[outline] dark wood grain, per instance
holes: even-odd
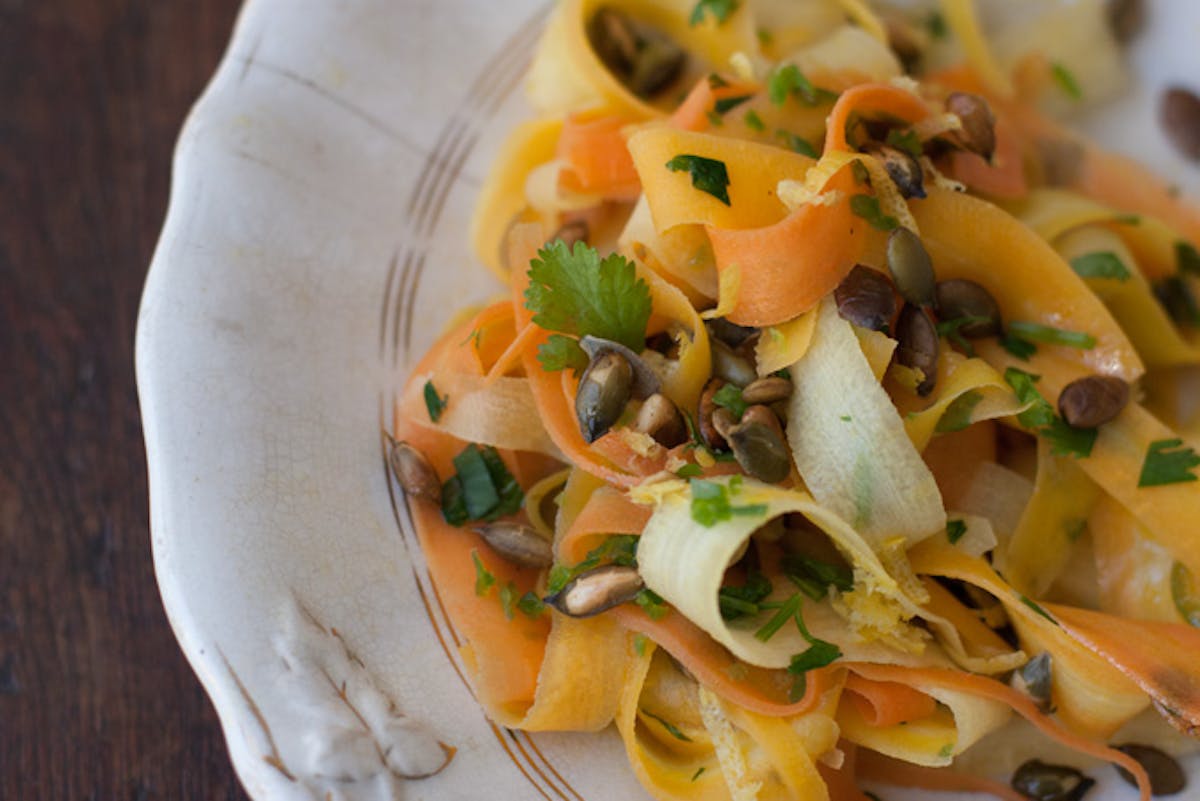
[[[171,151],[183,117],[213,71],[231,31],[239,0],[0,0],[0,798],[58,800],[243,799],[212,708],[178,649],[164,615],[154,580],[149,543],[146,475],[133,370],[134,326],[143,279],[166,207]]]

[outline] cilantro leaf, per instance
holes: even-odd
[[[1080,459],[1090,455],[1098,434],[1097,428],[1076,428],[1069,425],[1058,416],[1051,405],[1034,386],[1041,377],[1010,367],[1005,371],[1004,378],[1022,403],[1033,403],[1031,407],[1017,415],[1017,420],[1025,427],[1033,430],[1050,443],[1053,455],[1070,455]]]
[[[424,385],[423,392],[424,400],[430,420],[435,423],[438,422],[448,402],[448,396],[440,396],[430,379]]]
[[[444,519],[452,525],[460,526],[471,520],[493,520],[499,517],[513,514],[519,510],[524,499],[523,491],[492,446],[481,447],[472,443],[466,446],[454,459],[456,473],[443,484],[442,511]]]
[[[530,618],[535,619],[539,617],[545,610],[545,605],[535,592],[530,591],[523,594],[516,604],[517,609]]]
[[[1178,272],[1200,275],[1200,253],[1188,242],[1180,240],[1175,243],[1175,250]]]
[[[708,528],[722,521],[728,520],[735,516],[754,516],[767,514],[767,504],[758,504],[734,506],[730,500],[731,492],[736,493],[735,480],[741,476],[736,476],[730,481],[728,489],[724,484],[694,478],[689,480],[692,498],[690,511],[692,519]]]
[[[967,528],[966,523],[960,519],[947,520],[946,530],[947,538],[951,544],[956,544],[965,535]]]
[[[936,424],[935,431],[939,433],[950,433],[963,430],[971,424],[971,418],[975,408],[983,399],[983,395],[976,390],[969,390],[956,398],[948,405]]]
[[[813,106],[837,97],[835,93],[814,86],[795,64],[788,64],[780,67],[773,72],[768,82],[768,94],[772,103],[777,106],[783,106],[789,96],[796,96],[804,105]]]
[[[618,254],[612,254],[601,260],[597,251],[582,242],[576,243],[573,252],[560,239],[539,250],[537,258],[531,260],[528,274],[531,282],[525,293],[526,308],[534,313],[533,322],[544,329],[580,337],[589,335],[620,343],[639,353],[644,349],[646,325],[652,312],[649,287],[636,273],[635,265]]]
[[[1081,100],[1083,96],[1082,90],[1074,74],[1061,62],[1054,62],[1052,65],[1052,73],[1055,80],[1066,94],[1073,100]]]
[[[777,129],[775,136],[784,142],[790,150],[813,159],[819,158],[819,154],[814,146],[807,140],[784,129]]]
[[[499,494],[487,465],[483,460],[482,451],[476,446],[470,445],[453,458],[456,474],[462,484],[464,501],[470,519],[481,519],[500,504]]]
[[[735,418],[740,421],[749,405],[742,397],[742,389],[736,385],[728,383],[720,388],[712,397],[713,402],[718,406],[725,408],[732,412]]]
[[[702,23],[707,15],[711,15],[719,24],[726,22],[730,15],[737,10],[739,4],[737,0],[698,0],[689,17],[689,25],[693,27]]]
[[[471,556],[474,564],[476,577],[475,588],[475,594],[481,597],[486,595],[496,580],[494,575],[486,568],[478,554],[478,550],[472,549]]]
[[[634,599],[636,604],[643,609],[647,616],[656,621],[662,619],[667,613],[668,609],[663,599],[651,590],[647,588],[641,590]]]
[[[1007,334],[999,338],[999,343],[1007,352],[1020,359],[1027,361],[1031,355],[1037,352],[1037,346],[1028,341],[1012,335]]]
[[[744,616],[757,614],[759,610],[758,604],[769,596],[773,589],[770,581],[760,572],[752,570],[748,572],[744,585],[739,586],[735,585],[727,585],[720,588],[718,595],[721,617],[726,620],[732,620]]]
[[[666,163],[666,168],[674,172],[686,172],[690,174],[693,187],[710,195],[726,205],[731,205],[727,190],[730,182],[724,162],[690,154],[679,154]]]
[[[850,199],[850,206],[853,213],[869,222],[876,230],[891,231],[899,226],[899,222],[895,217],[887,215],[882,212],[878,198],[872,195],[862,194],[855,194]]]
[[[631,535],[615,535],[605,539],[601,544],[587,553],[584,559],[574,566],[568,566],[557,564],[552,567],[547,578],[547,594],[554,594],[563,589],[567,583],[580,574],[599,566],[603,562],[624,566],[635,566],[638,537]]]
[[[810,647],[803,652],[792,656],[791,661],[787,669],[789,673],[794,675],[804,673],[817,668],[827,666],[842,656],[839,646],[832,643],[814,638],[811,642]]]
[[[911,129],[905,130],[893,129],[888,132],[886,139],[887,145],[910,155],[918,159],[923,153],[922,143],[917,132]]]
[[[1019,339],[1027,341],[1040,342],[1046,344],[1059,345],[1086,350],[1095,347],[1096,341],[1094,337],[1086,333],[1061,329],[1030,322],[1012,321],[1007,324],[1008,331]]]
[[[498,597],[504,614],[507,620],[513,620],[515,612],[515,604],[517,600],[517,589],[515,583],[511,580],[499,589]]]
[[[1122,261],[1114,253],[1107,251],[1100,251],[1082,255],[1071,260],[1070,265],[1076,274],[1084,278],[1100,278],[1126,281],[1131,278],[1131,274]]]
[[[681,478],[691,478],[703,475],[703,470],[698,464],[692,463],[687,463],[675,471],[675,475]]]
[[[742,95],[719,99],[715,101],[714,110],[718,115],[723,115],[739,105],[751,99],[753,95]]]
[[[1147,487],[1197,481],[1197,477],[1190,469],[1200,465],[1200,458],[1192,448],[1184,445],[1181,439],[1154,440],[1149,446],[1138,482],[1138,487]]]
[[[757,132],[761,132],[765,130],[765,125],[761,118],[755,110],[752,109],[747,111],[743,118],[746,126]]]
[[[576,339],[560,334],[552,334],[538,349],[537,357],[542,369],[548,372],[558,371],[568,368],[572,369],[577,376],[588,366],[589,359]]]

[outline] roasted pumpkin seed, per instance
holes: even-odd
[[[602,436],[617,422],[631,397],[633,381],[633,370],[628,361],[620,354],[612,350],[605,350],[593,358],[580,381],[575,404],[577,419],[585,441],[590,443]]]
[[[1163,130],[1176,149],[1187,158],[1194,161],[1200,160],[1200,97],[1188,90],[1180,87],[1172,87],[1163,94],[1160,107],[1160,119]]]
[[[535,530],[529,526],[516,522],[502,521],[479,526],[474,529],[494,551],[509,562],[523,567],[540,568],[549,567],[553,562],[553,555],[550,543]]]
[[[664,395],[656,393],[647,398],[640,408],[634,424],[634,429],[650,436],[657,442],[668,449],[684,443],[688,437],[686,425],[680,412],[673,402]]]
[[[789,379],[773,375],[757,379],[745,387],[742,392],[742,400],[750,405],[768,405],[789,398],[793,391],[793,385]]]
[[[868,148],[868,152],[878,158],[904,198],[926,198],[926,193],[923,183],[923,170],[918,160],[909,153],[892,147],[876,145]]]
[[[389,456],[390,465],[399,483],[407,495],[428,500],[436,504],[441,503],[441,484],[433,468],[423,454],[405,441],[393,441]]]
[[[728,431],[726,438],[738,463],[747,474],[766,483],[777,483],[785,479],[791,472],[791,455],[777,423],[773,426],[758,419],[748,411],[743,420]],[[768,415],[774,416],[765,406],[753,407],[760,409]]]
[[[964,323],[956,329],[956,334],[969,339],[975,339],[998,335],[1001,331],[1001,317],[998,303],[990,293],[982,285],[967,279],[952,279],[938,282],[935,288],[936,309],[940,320],[946,322],[967,318],[971,322]]]
[[[710,343],[711,347],[712,369],[713,375],[740,387],[745,387],[757,379],[757,373],[753,363],[717,339]]]
[[[1093,428],[1113,420],[1126,406],[1130,397],[1130,386],[1119,377],[1094,375],[1071,381],[1063,390],[1058,399],[1059,412],[1069,425],[1079,428]]]
[[[589,570],[575,577],[559,592],[545,598],[544,602],[570,617],[589,617],[600,613],[620,604],[634,599],[645,585],[636,568],[631,566],[607,565]]]
[[[938,359],[940,344],[936,328],[927,311],[907,302],[902,309],[897,324],[897,338],[899,343],[894,356],[898,364],[923,372],[923,380],[917,385],[917,394],[922,397],[928,396],[936,384]]]
[[[632,398],[644,399],[660,390],[661,380],[657,372],[637,353],[620,343],[588,335],[579,340],[580,346],[592,361],[601,354],[610,351],[617,353],[625,359],[633,371],[633,381],[631,387]]]
[[[1153,796],[1173,795],[1182,792],[1187,785],[1187,777],[1179,763],[1169,755],[1156,747],[1140,744],[1125,744],[1115,746],[1116,750],[1121,751],[1135,760],[1144,768],[1149,778]],[[1122,779],[1136,787],[1137,783],[1132,774],[1120,766],[1115,766]]]
[[[896,314],[897,306],[893,284],[880,272],[860,264],[855,266],[836,288],[834,295],[840,317],[855,325],[877,331],[887,331]]]
[[[1021,765],[1014,774],[1010,785],[1016,790],[1034,801],[1079,801],[1096,782],[1073,767],[1043,763],[1039,760],[1031,760]]]
[[[899,293],[909,303],[924,307],[932,306],[934,302],[936,281],[931,259],[919,237],[913,231],[899,226],[890,233],[887,244],[887,265]]]
[[[960,119],[962,127],[958,137],[964,148],[990,161],[994,153],[996,145],[995,132],[995,118],[986,100],[978,95],[962,92],[953,92],[946,98],[945,108]]]

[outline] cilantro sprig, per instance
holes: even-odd
[[[1017,415],[1018,422],[1025,427],[1033,430],[1050,443],[1053,455],[1070,455],[1080,459],[1090,455],[1098,434],[1096,428],[1076,428],[1069,425],[1057,415],[1050,403],[1042,396],[1035,386],[1040,377],[1009,366],[1003,377],[1023,404],[1032,403],[1031,407]]]
[[[577,242],[573,250],[559,239],[539,250],[528,271],[530,283],[524,294],[526,308],[534,313],[532,321],[543,329],[559,333],[539,348],[538,359],[545,370],[586,367],[587,358],[572,337],[592,336],[620,343],[638,353],[644,349],[646,328],[651,312],[651,299],[648,285],[637,275],[635,265],[617,253],[601,259],[597,250],[582,242]]]
[[[1192,448],[1185,446],[1181,438],[1154,441],[1149,445],[1138,482],[1138,487],[1148,487],[1197,481],[1197,476],[1191,469],[1200,466],[1200,458]]]
[[[442,514],[447,523],[458,527],[475,520],[491,520],[516,513],[520,509],[524,499],[523,491],[494,448],[490,446],[480,446],[471,443],[452,459],[457,472],[442,485]]]
[[[676,172],[685,172],[690,175],[693,187],[710,195],[727,206],[732,205],[727,191],[730,184],[725,162],[691,154],[680,154],[675,156],[666,163],[667,169]]]

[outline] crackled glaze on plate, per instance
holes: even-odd
[[[153,543],[160,590],[180,644],[216,705],[239,776],[255,799],[474,799],[480,796],[577,801],[644,798],[615,735],[513,733],[488,723],[471,697],[456,649],[458,642],[427,575],[403,500],[386,473],[383,432],[407,371],[457,309],[503,290],[469,256],[465,238],[471,205],[505,130],[528,113],[518,87],[548,5],[526,0],[505,3],[361,0],[252,0],[245,9],[221,68],[184,127],[176,155],[170,210],[146,285],[138,331],[138,375],[150,468]],[[1194,43],[1200,30],[1200,4],[1167,0],[1152,5],[1151,27],[1132,55],[1143,83],[1198,80]],[[1091,115],[1092,128],[1112,147],[1150,141],[1150,163],[1196,193],[1200,175],[1171,154],[1153,122],[1151,92]],[[1122,786],[1109,775],[1102,798],[1123,798]]]

